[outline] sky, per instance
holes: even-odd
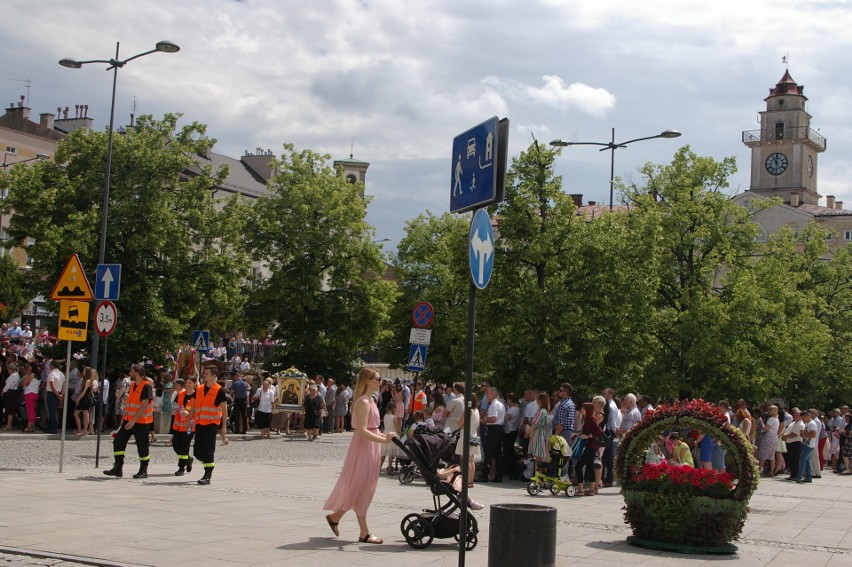
[[[812,128],[828,139],[827,151],[818,157],[818,191],[852,206],[852,82],[847,55],[852,52],[852,4],[847,0],[651,1],[526,0],[522,1],[288,0],[148,0],[141,2],[4,0],[0,31],[4,43],[0,69],[0,100],[6,108],[28,92],[32,116],[86,103],[97,130],[108,125],[112,75],[96,64],[73,70],[58,66],[59,59],[110,59],[120,41],[120,59],[151,49],[161,39],[181,45],[177,54],[156,53],[130,62],[119,71],[115,124],[127,124],[135,103],[136,114],[183,113],[183,120],[206,123],[217,153],[238,157],[259,147],[279,155],[284,142],[344,159],[350,156],[370,163],[365,191],[373,197],[367,218],[391,250],[404,234],[405,222],[428,210],[438,214],[449,210],[452,138],[495,115],[510,120],[509,160],[536,140],[545,144],[557,138],[579,142],[608,142],[615,127],[616,142],[654,135],[669,128],[682,132],[681,138],[645,140],[615,151],[615,176],[640,181],[639,169],[645,162],[668,163],[678,148],[688,144],[698,155],[737,159],[738,171],[730,180],[730,195],[749,189],[750,150],[741,143],[742,131],[758,129],[757,113],[765,108],[765,98],[787,69],[807,95]],[[567,193],[582,193],[584,201],[609,202],[610,154],[591,146],[566,147],[556,166]]]

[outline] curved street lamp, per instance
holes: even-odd
[[[66,58],[60,60],[59,64],[64,67],[78,69],[87,64],[94,63],[102,63],[107,64],[106,71],[113,70],[112,90],[108,137],[107,157],[101,217],[98,263],[102,265],[105,261],[105,255],[110,187],[110,177],[112,156],[116,89],[118,70],[131,61],[155,52],[172,53],[178,52],[181,48],[176,44],[169,41],[161,41],[156,43],[154,49],[137,54],[123,60],[119,60],[119,42],[116,43],[115,57],[110,59],[77,60]],[[92,339],[91,360],[94,368],[98,368],[99,340],[99,334],[93,333]],[[101,369],[102,380],[105,375],[105,359]]]
[[[22,163],[25,163],[37,160],[46,160],[51,157],[47,154],[41,153],[37,153],[35,157],[16,161],[7,163],[7,159],[9,155],[15,155],[8,152],[4,152],[4,160],[2,166],[3,169]]]
[[[671,129],[667,129],[656,135],[638,138],[616,143],[615,140],[615,128],[612,128],[612,135],[611,142],[570,142],[559,139],[551,141],[550,145],[554,147],[564,147],[576,145],[590,145],[603,146],[599,151],[611,150],[610,190],[610,211],[613,210],[614,179],[614,157],[616,149],[625,147],[629,144],[635,142],[659,138],[676,138],[681,136],[681,132]]]

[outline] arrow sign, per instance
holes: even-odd
[[[117,320],[117,312],[116,307],[111,301],[103,301],[97,305],[95,313],[95,325],[97,333],[101,336],[107,337],[114,331]]]
[[[493,267],[494,240],[490,217],[484,209],[479,209],[475,214],[471,222],[469,242],[469,257],[471,277],[475,286],[479,289],[485,289],[489,283]]]
[[[95,299],[105,301],[115,301],[119,299],[121,272],[121,264],[99,264],[97,267],[95,283]]]

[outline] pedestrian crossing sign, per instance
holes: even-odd
[[[410,344],[410,349],[407,366],[408,370],[414,372],[423,372],[425,369],[427,350],[427,345]]]
[[[197,351],[206,353],[210,351],[209,331],[194,330],[192,340],[192,348]]]

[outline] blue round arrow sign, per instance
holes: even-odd
[[[485,209],[478,209],[473,217],[470,225],[469,242],[469,262],[472,281],[478,289],[485,289],[489,283],[493,268],[494,258],[494,238],[491,220]]]

